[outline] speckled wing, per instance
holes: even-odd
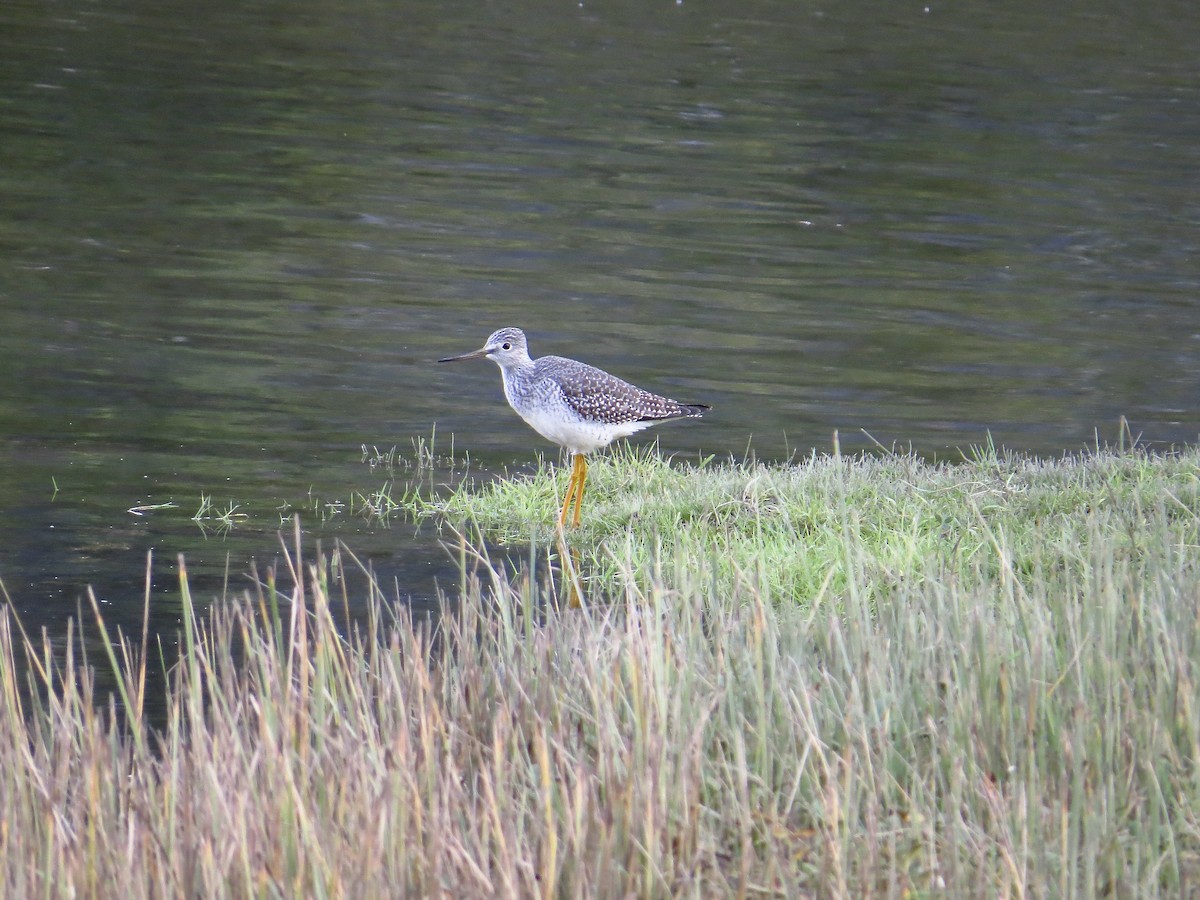
[[[662,421],[675,418],[700,416],[709,407],[700,405],[685,405],[671,399],[650,393],[593,366],[559,357],[543,357],[538,363],[545,366],[546,374],[556,380],[568,405],[582,417],[592,421],[613,424]]]

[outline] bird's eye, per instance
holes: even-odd
[[[506,351],[511,349],[511,343],[505,341],[502,345],[502,349]]]

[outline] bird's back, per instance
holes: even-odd
[[[584,419],[607,424],[621,424],[642,421],[655,421],[694,414],[682,404],[644,390],[596,367],[578,361],[556,356],[546,356],[535,361],[535,378],[555,384],[560,391],[566,404]]]
[[[504,370],[505,393],[510,404],[527,423],[546,438],[577,453],[587,452],[607,444],[616,438],[628,436],[658,422],[679,418],[700,416],[709,407],[684,404],[643,390],[596,367],[571,359],[555,356],[546,356],[519,367]]]

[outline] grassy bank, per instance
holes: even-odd
[[[300,589],[224,599],[198,617],[184,586],[186,627],[163,730],[151,733],[142,720],[140,635],[111,649],[122,678],[124,717],[111,716],[77,657],[22,638],[8,615],[0,615],[0,840],[5,896],[676,896],[1183,896],[1200,884],[1200,454],[1104,453],[1052,463],[988,454],[957,466],[933,467],[908,457],[810,459],[797,466],[719,465],[671,467],[645,452],[594,465],[576,550],[584,608],[558,603],[561,579],[545,565],[554,555],[555,471],[414,502],[412,513],[475,529],[533,565],[532,575],[463,546],[464,584],[435,636],[391,608],[344,552],[310,567],[295,559]],[[340,635],[330,612],[348,592],[370,594],[375,613],[360,634]],[[34,689],[25,691],[16,673],[29,670]]]

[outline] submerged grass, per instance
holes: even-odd
[[[1190,896],[1200,884],[1200,453],[1102,453],[1050,463],[988,453],[958,466],[930,466],[911,458],[814,458],[794,467],[714,464],[675,470],[645,453],[594,466],[578,545],[589,577],[583,609],[559,609],[552,582],[488,562],[465,544],[462,594],[434,628],[393,609],[366,575],[349,585],[345,551],[308,566],[292,554],[294,590],[223,599],[201,616],[182,576],[183,634],[162,729],[150,730],[140,713],[148,646],[142,636],[109,634],[107,663],[119,673],[122,716],[101,696],[74,643],[61,654],[18,633],[8,611],[0,613],[0,891],[4,896],[820,896]],[[552,530],[555,473],[544,469],[528,479],[450,496],[442,515],[473,515],[485,534],[528,544],[531,519]],[[332,613],[354,590],[366,595],[372,612],[357,632],[338,631]]]

